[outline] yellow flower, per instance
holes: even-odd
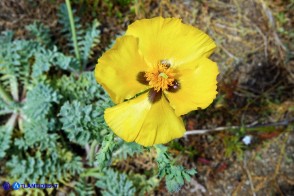
[[[109,50],[103,54],[95,68],[95,75],[96,79],[106,90],[109,94],[111,98],[117,105],[113,107],[106,109],[104,116],[106,122],[113,131],[120,137],[128,142],[136,142],[144,146],[150,146],[156,144],[166,143],[173,139],[178,138],[183,136],[185,129],[183,122],[180,116],[198,108],[206,108],[211,104],[217,93],[216,89],[218,70],[217,65],[208,58],[215,48],[215,44],[211,38],[200,30],[189,25],[183,24],[180,19],[156,17],[157,18],[138,20],[129,26],[125,35],[117,39],[115,45]]]

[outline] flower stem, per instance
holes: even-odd
[[[79,48],[77,43],[77,39],[75,27],[73,15],[71,6],[70,1],[71,0],[66,0],[66,4],[69,18],[71,30],[73,45],[74,45],[74,49],[76,58],[80,61],[80,57]]]

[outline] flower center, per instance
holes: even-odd
[[[168,89],[171,86],[173,86],[173,82],[175,81],[174,75],[175,76],[174,70],[171,68],[170,67],[170,63],[165,60],[161,60],[151,71],[145,72],[144,78],[145,77],[149,84],[149,85],[153,87],[155,91],[159,92],[161,90],[163,91]]]

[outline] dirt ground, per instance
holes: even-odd
[[[197,178],[193,179],[191,183],[184,188],[178,195],[242,195],[261,195],[294,195],[293,174],[294,133],[284,133],[275,138],[265,142],[256,148],[245,151],[242,160],[238,160],[231,158],[216,157],[204,162],[203,160],[196,163],[198,170]]]
[[[294,135],[293,131],[294,109],[294,66],[293,59],[294,41],[293,23],[294,4],[293,0],[211,0],[207,1],[179,0],[139,0],[127,5],[115,4],[111,6],[104,1],[99,1],[97,10],[90,9],[92,1],[88,0],[81,1],[75,0],[73,5],[84,24],[97,17],[101,24],[101,42],[95,50],[94,58],[88,63],[88,69],[93,69],[97,59],[106,49],[116,36],[122,34],[130,23],[137,19],[158,16],[182,18],[183,22],[197,27],[209,34],[215,41],[218,48],[211,58],[218,63],[221,73],[219,77],[218,98],[213,105],[204,111],[196,111],[185,116],[188,130],[211,129],[218,127],[244,126],[251,129],[245,129],[239,139],[246,135],[252,136],[252,143],[239,149],[232,147],[228,157],[228,138],[232,138],[237,134],[228,127],[220,131],[213,131],[203,134],[190,135],[178,142],[185,150],[177,148],[172,148],[171,152],[179,157],[180,162],[188,168],[196,167],[198,173],[177,195],[294,195]],[[57,0],[50,1],[0,0],[0,31],[9,29],[14,30],[19,38],[27,37],[24,26],[38,20],[50,27],[57,44],[65,40],[59,39],[57,17],[57,9],[62,1]],[[160,195],[167,195],[163,182],[154,193]],[[124,164],[139,164],[140,160],[129,160]],[[137,166],[150,169],[151,165]]]

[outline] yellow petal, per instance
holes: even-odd
[[[146,70],[147,66],[143,58],[139,53],[138,48],[138,39],[134,37],[130,36],[124,36],[117,39],[116,43],[113,48],[104,53],[101,58],[98,59],[98,63],[95,69],[95,76],[96,80],[100,83],[109,94],[112,99],[115,103],[119,103],[126,99],[132,98],[138,93],[139,93],[147,88],[147,86],[143,85],[136,80],[138,73]]]
[[[172,18],[167,18],[157,17],[155,18],[138,20],[130,25],[129,26],[126,35],[131,35],[139,38],[139,48],[142,53],[146,61],[150,65],[156,65],[158,61],[167,59],[171,61],[173,64],[180,65],[199,58],[204,56],[206,57],[210,55],[213,51],[215,47],[215,43],[213,41],[208,35],[196,28],[192,26],[182,23],[180,19]]]
[[[198,108],[202,108],[203,109],[207,107],[211,104],[217,93],[216,88],[217,90],[217,82],[218,68],[216,63],[206,58],[199,59],[201,60],[184,65],[186,69],[182,69],[178,70],[179,72],[179,77],[178,81],[180,85],[180,89],[175,92],[165,92],[166,95],[169,101],[171,106],[175,109],[176,115],[180,116]]]
[[[152,104],[150,102],[148,99],[148,92],[133,99],[117,105],[111,108],[106,109],[104,118],[109,126],[117,135],[129,143],[134,141],[144,146],[150,146],[155,144],[159,144],[166,143],[173,139],[183,136],[185,129],[183,122],[181,118],[176,116],[173,109],[172,109],[164,96],[158,101]]]

